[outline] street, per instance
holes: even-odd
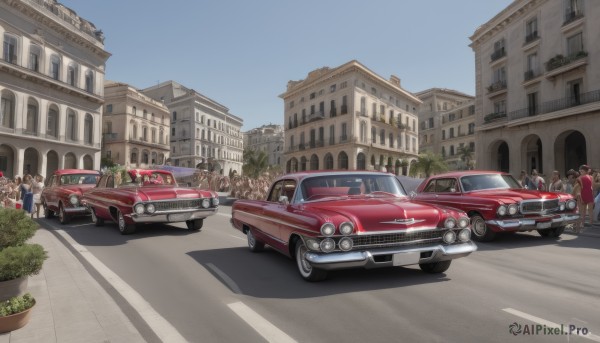
[[[142,228],[133,235],[121,236],[114,223],[108,222],[102,227],[95,227],[87,218],[75,219],[63,227],[55,220],[40,219],[38,223],[50,230],[61,230],[86,249],[136,291],[189,342],[402,342],[508,342],[512,341],[543,342],[600,342],[600,323],[597,318],[600,304],[600,235],[576,236],[566,232],[559,241],[540,237],[536,232],[505,235],[490,243],[478,243],[479,251],[466,258],[454,260],[447,273],[436,275],[425,274],[418,267],[369,270],[354,269],[335,272],[323,283],[307,283],[300,278],[293,261],[271,250],[253,254],[247,249],[245,236],[230,225],[230,207],[222,205],[217,215],[207,218],[201,232],[187,231],[184,225],[164,225]],[[567,335],[570,330],[589,333],[585,336]]]

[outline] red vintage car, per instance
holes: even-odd
[[[121,173],[108,173],[102,176],[96,187],[85,193],[84,200],[91,213],[93,222],[98,226],[103,225],[105,220],[111,220],[116,222],[121,233],[128,234],[135,232],[137,225],[151,223],[164,223],[185,222],[189,230],[200,230],[203,225],[203,219],[218,212],[219,199],[217,193],[207,190],[178,186],[171,172],[160,170],[150,170],[132,169]]]
[[[301,276],[308,281],[317,281],[325,279],[329,270],[360,267],[369,268],[394,266],[419,265],[424,272],[441,273],[448,269],[452,259],[466,256],[478,249],[470,239],[469,219],[464,212],[454,209],[414,202],[407,196],[399,181],[391,174],[376,172],[356,171],[324,172],[305,172],[289,174],[278,178],[271,186],[266,200],[237,200],[232,206],[232,226],[246,234],[249,248],[254,252],[261,251],[267,245],[294,259]]]
[[[62,169],[54,172],[46,181],[46,185],[42,192],[40,197],[44,210],[45,218],[51,218],[57,213],[61,224],[66,224],[72,217],[76,216],[89,215],[88,209],[82,201],[82,194],[95,186],[100,176],[99,171],[75,169]]]
[[[455,207],[467,213],[471,219],[473,238],[478,241],[488,241],[493,240],[497,233],[508,232],[537,230],[541,236],[559,237],[563,233],[565,226],[576,222],[579,218],[576,201],[570,194],[562,193],[556,193],[524,189],[514,177],[506,173],[491,171],[462,171],[442,174],[427,178],[417,189],[417,193],[414,199],[420,201],[438,205]]]

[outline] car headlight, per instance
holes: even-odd
[[[212,197],[212,205],[215,207],[219,205],[219,199],[218,197],[214,197],[213,199]]]
[[[208,198],[204,198],[203,200],[202,198],[201,206],[204,208],[209,208],[210,206],[210,199]]]
[[[559,205],[559,211],[564,211],[566,208],[566,203],[562,202]]]
[[[327,238],[323,240],[322,240],[320,244],[320,247],[322,251],[327,253],[333,251],[335,248],[335,241],[331,238]]]
[[[467,217],[460,217],[458,221],[458,227],[461,228],[465,228],[469,225],[470,221],[471,220]]]
[[[517,204],[512,204],[508,206],[508,214],[510,215],[514,215],[518,213],[518,208]]]
[[[507,212],[507,207],[505,205],[501,205],[497,210],[497,214],[500,216],[505,216]]]
[[[456,234],[454,231],[450,230],[446,231],[443,236],[443,241],[448,244],[454,243],[456,240]]]
[[[146,207],[146,211],[151,214],[157,211],[156,210],[156,209],[154,204],[147,204]]]
[[[69,202],[73,205],[75,206],[78,205],[79,201],[78,196],[76,195],[71,195],[69,198]]]
[[[135,213],[139,215],[143,214],[145,210],[145,208],[144,204],[139,203],[141,204],[135,204],[134,209]]]
[[[335,234],[335,227],[331,222],[330,224],[329,222],[322,225],[320,231],[322,235],[327,237],[332,236]]]
[[[444,227],[448,229],[454,229],[452,228],[456,227],[456,219],[452,217],[450,217],[446,219],[444,223]]]
[[[341,250],[343,251],[347,251],[351,250],[353,246],[353,242],[351,238],[347,237],[345,237],[341,239],[338,244]]]
[[[462,242],[466,242],[470,240],[471,232],[469,229],[463,229],[459,232],[458,236],[458,240]]]
[[[354,225],[350,222],[344,222],[340,225],[339,230],[342,235],[349,235],[353,233],[354,229]]]
[[[571,199],[567,201],[566,205],[567,209],[572,210],[576,208],[577,206],[577,202],[575,200]]]
[[[315,239],[307,239],[306,241],[306,245],[308,249],[316,251],[318,251],[320,250],[320,246],[319,241],[318,241]]]

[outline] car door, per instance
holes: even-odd
[[[458,182],[455,178],[435,178],[429,180],[423,191],[416,196],[416,200],[424,201],[433,204],[453,207],[457,207],[457,203],[459,203],[461,194]]]
[[[287,244],[285,232],[296,223],[296,216],[290,203],[294,201],[294,199],[296,188],[296,181],[289,179],[279,180],[274,186],[271,193],[268,198],[264,208],[264,216],[268,218],[271,225],[269,225],[269,235],[272,235],[282,246]],[[282,196],[287,197],[287,202],[279,202]]]

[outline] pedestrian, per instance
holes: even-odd
[[[531,180],[533,184],[533,188],[531,189],[535,189],[539,191],[544,191],[545,189],[545,181],[543,177],[539,175],[538,171],[535,169],[533,169],[531,174],[532,176]]]
[[[32,179],[31,175],[27,174],[23,176],[23,180],[19,187],[20,193],[20,198],[22,201],[22,209],[29,213],[33,213],[33,192]]]
[[[577,177],[577,173],[575,170],[571,169],[567,172],[567,178],[563,183],[565,189],[565,193],[573,194],[573,188],[575,184]]]
[[[522,170],[520,175],[519,182],[521,185],[523,187],[527,189],[535,189],[532,179],[527,173],[525,170]]]
[[[34,179],[32,183],[33,202],[34,204],[35,210],[31,212],[31,218],[33,218],[35,212],[37,218],[39,218],[39,214],[41,205],[41,193],[43,189],[44,185],[43,181],[44,177],[38,174],[37,174]]]
[[[593,182],[592,178],[590,174],[590,167],[586,165],[582,165],[579,169],[580,173],[577,183],[581,188],[580,199],[581,197],[580,218],[580,229],[587,226],[585,222],[585,218],[589,213],[590,217],[590,222],[589,226],[593,225],[593,205],[594,201],[593,192]]]
[[[566,193],[565,188],[562,181],[560,177],[560,173],[559,172],[555,170],[552,174],[552,178],[549,186],[548,191],[553,192],[562,193]]]

